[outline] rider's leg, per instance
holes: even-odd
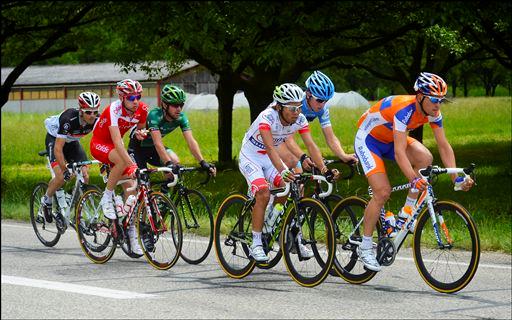
[[[51,203],[51,200],[56,191],[64,185],[64,179],[63,174],[59,166],[57,165],[51,169],[54,171],[55,177],[50,180],[48,184],[48,188],[46,193],[46,197],[48,197],[48,199],[47,203]],[[45,201],[47,200],[46,198]]]
[[[264,215],[265,209],[269,201],[270,197],[270,193],[266,179],[261,179],[264,181],[253,182],[252,187],[255,198],[255,202],[252,213],[252,232],[253,242],[251,248],[251,255],[255,260],[260,262],[267,261],[268,258],[263,249],[262,240],[262,233],[264,221]],[[254,187],[256,184],[257,182],[257,187]]]
[[[416,172],[420,169],[425,168],[432,164],[433,160],[433,157],[431,153],[423,144],[416,140],[412,138],[408,138],[408,144],[406,149],[406,153],[408,158],[411,163],[414,170]],[[418,196],[418,192],[412,192],[409,190],[404,206],[414,206],[415,203]]]

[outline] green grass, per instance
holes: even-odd
[[[455,152],[458,166],[467,166],[470,162],[477,165],[476,176],[477,186],[469,192],[454,192],[447,176],[440,177],[435,187],[436,194],[439,199],[450,199],[460,203],[473,214],[480,233],[482,249],[487,250],[498,250],[512,254],[511,209],[511,117],[512,103],[510,97],[480,97],[476,98],[456,98],[453,103],[442,105],[443,120],[447,137]],[[1,133],[2,161],[1,178],[2,217],[29,221],[28,204],[31,190],[38,181],[49,181],[49,174],[43,158],[36,153],[44,149],[45,132],[43,121],[49,114],[20,114],[3,112]],[[217,156],[217,113],[213,111],[193,111],[188,113],[194,136],[198,142],[205,159],[216,162]],[[198,187],[208,199],[215,214],[218,207],[224,198],[232,192],[244,192],[248,189],[245,180],[236,167],[220,171],[217,178],[205,186]],[[331,119],[334,131],[347,152],[353,152],[353,143],[357,121],[365,109],[351,109],[331,108]],[[235,109],[233,116],[233,156],[237,157],[243,136],[250,123],[249,109]],[[176,152],[184,164],[197,165],[178,129],[164,138],[164,143]],[[364,176],[356,176],[353,180],[338,182],[337,193],[346,196],[355,194],[364,196],[367,192],[367,182]],[[313,137],[324,155],[332,158],[332,154],[326,143],[317,120],[311,126]],[[427,125],[424,131],[424,143],[434,155],[434,164],[442,165],[431,130]],[[397,165],[387,162],[386,166],[392,184],[406,182]],[[405,191],[393,194],[387,207],[395,213],[403,203],[406,195]],[[92,183],[103,186],[97,167],[92,167]],[[90,134],[80,141],[89,155]],[[191,178],[192,185],[197,186],[204,176],[197,175]],[[126,146],[129,141],[125,135]],[[297,140],[303,148],[302,141]]]

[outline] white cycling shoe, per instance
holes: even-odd
[[[362,249],[359,245],[357,248],[357,253],[360,259],[366,268],[372,271],[379,272],[382,268],[382,266],[377,262],[375,254],[373,248],[367,249]]]
[[[258,245],[254,247],[251,246],[249,249],[249,254],[255,261],[260,262],[267,262],[269,259],[267,255],[265,253],[262,245]]]
[[[103,196],[100,202],[100,204],[101,206],[105,217],[112,220],[117,218],[117,216],[115,210],[113,200],[110,198],[112,197],[104,196]]]
[[[128,235],[130,243],[130,247],[132,252],[139,255],[143,255],[143,252],[139,244],[137,236],[135,230],[129,230],[128,233]]]

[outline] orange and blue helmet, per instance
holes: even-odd
[[[439,76],[435,74],[426,72],[421,72],[414,85],[414,89],[417,93],[421,93],[425,95],[435,97],[439,97],[444,98],[447,92],[447,85],[445,81]]]

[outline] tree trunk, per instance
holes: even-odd
[[[226,77],[220,76],[217,89],[216,90],[216,95],[218,99],[219,108],[218,109],[218,161],[221,166],[232,166],[232,141],[233,105],[234,95],[237,91],[231,79],[226,79]]]
[[[464,97],[466,97],[467,99],[468,95],[468,90],[469,92],[467,80],[465,77],[463,83],[464,91]]]
[[[454,80],[452,82],[452,89],[453,97],[457,97],[456,96],[457,82],[458,81]]]

